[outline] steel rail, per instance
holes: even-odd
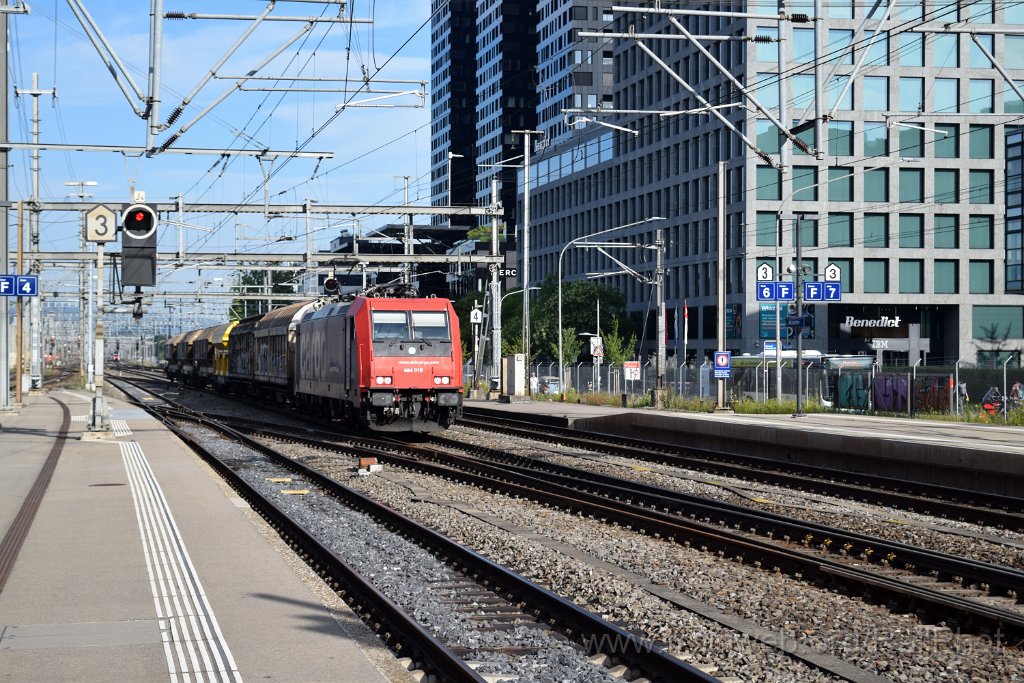
[[[473,415],[474,408],[466,407],[460,425],[492,431],[500,430],[526,438],[605,452],[631,458],[712,472],[717,474],[789,487],[800,486],[854,500],[863,500],[1013,530],[1024,530],[1024,500],[1016,497],[967,491],[939,485],[877,476],[724,451],[666,444],[603,434],[583,434],[569,428],[489,416],[484,419]],[[846,481],[835,481],[840,476]]]

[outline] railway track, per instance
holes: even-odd
[[[717,511],[718,501],[688,501],[689,496],[672,491],[636,490],[636,483],[587,473],[536,469],[512,464],[503,457],[495,459],[459,455],[420,444],[353,437],[321,432],[306,435],[240,424],[236,425],[250,433],[382,460],[410,469],[517,496],[523,496],[564,509],[584,513],[602,521],[670,539],[738,561],[812,580],[826,586],[890,601],[899,610],[909,610],[951,627],[1024,638],[1024,611],[1018,603],[1024,592],[1024,572],[877,539],[727,504]]]
[[[493,637],[495,633],[517,628],[516,642],[522,642],[522,630],[542,633],[553,627],[561,633],[555,640],[568,638],[585,651],[598,670],[617,676],[672,681],[712,681],[716,679],[662,651],[650,640],[608,623],[583,609],[347,487],[220,422],[179,407],[154,408],[151,401],[145,404],[216,468],[247,501],[304,556],[310,565],[371,623],[377,624],[384,640],[401,654],[412,649],[414,657],[425,669],[448,680],[484,680],[473,669],[495,655],[529,657],[544,647],[540,645],[517,646]],[[287,486],[313,487],[348,507],[370,516],[386,529],[393,530],[444,560],[446,573],[430,582],[426,592],[436,594],[448,609],[463,614],[480,629],[480,637],[473,640],[504,643],[483,647],[446,643],[429,632],[358,571],[346,563],[250,483],[242,473],[250,464],[234,468],[213,454],[200,441],[176,424],[180,421],[201,424],[286,468],[293,479]],[[599,643],[618,643],[614,658],[599,650]],[[492,673],[486,680],[503,678]]]
[[[585,434],[571,429],[489,416],[485,418],[474,416],[472,408],[467,408],[459,425],[613,455],[690,469],[720,476],[727,476],[848,499],[890,506],[910,512],[917,512],[950,519],[1024,532],[1024,501],[1017,498],[975,492],[934,485],[794,463],[783,463],[772,459],[690,447],[683,447],[599,434]]]

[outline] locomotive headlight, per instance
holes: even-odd
[[[388,385],[392,384],[392,377],[388,376],[376,376],[375,380],[376,384],[381,385]]]
[[[441,384],[442,379],[438,376],[435,376],[433,379],[434,384],[437,385]]]
[[[436,386],[442,384],[446,385],[450,384],[450,377],[446,376],[435,376],[433,381]]]
[[[384,378],[384,383],[388,385],[390,385],[392,382],[392,377],[388,376]]]

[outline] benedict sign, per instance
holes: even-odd
[[[846,316],[843,326],[850,328],[898,328],[901,324],[901,318],[897,316],[891,318],[884,315],[879,318],[871,319],[859,319],[852,316]]]

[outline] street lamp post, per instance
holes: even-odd
[[[529,264],[530,252],[529,235],[530,213],[530,174],[531,136],[536,135],[543,135],[543,131],[533,130],[513,130],[511,133],[524,136],[524,192],[523,209],[522,254],[523,287],[529,290],[530,280],[530,268]],[[527,293],[523,298],[522,338],[521,342],[526,364],[529,366],[530,358],[530,320],[529,297]]]
[[[559,377],[560,385],[564,387],[563,358],[563,337],[562,314],[562,270],[564,254],[569,247],[582,240],[615,231],[654,221],[666,220],[659,216],[645,219],[631,223],[601,230],[590,234],[582,235],[571,240],[564,245],[559,254],[557,273],[558,273],[558,357]]]

